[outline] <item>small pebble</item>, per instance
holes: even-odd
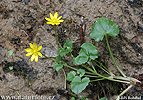
[[[31,1],[29,0],[22,0],[20,1],[26,4],[27,4]]]

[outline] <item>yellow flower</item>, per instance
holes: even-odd
[[[36,63],[37,61],[38,63],[38,56],[42,57],[42,55],[40,51],[41,51],[42,47],[43,46],[39,46],[35,43],[31,44],[33,43],[30,43],[30,48],[26,48],[25,51],[27,52],[26,56],[32,56],[31,59],[32,62],[35,58]]]
[[[65,20],[61,20],[62,16],[59,16],[58,18],[58,12],[55,12],[55,14],[53,16],[50,12],[50,18],[45,17],[46,20],[48,21],[47,24],[55,25],[59,25],[60,23],[64,21]]]

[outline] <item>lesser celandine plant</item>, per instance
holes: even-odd
[[[58,49],[58,54],[55,61],[54,68],[57,72],[65,67],[67,67],[72,70],[68,73],[67,74],[67,80],[70,81],[71,91],[76,94],[78,94],[82,92],[88,85],[91,82],[99,81],[103,80],[107,80],[119,82],[127,84],[129,84],[129,87],[122,92],[122,93],[117,96],[116,100],[119,100],[120,96],[124,94],[138,82],[141,82],[136,79],[131,77],[127,77],[124,73],[120,68],[120,64],[117,63],[115,58],[114,57],[109,44],[108,39],[109,35],[111,37],[116,37],[119,33],[119,28],[117,24],[113,21],[107,18],[104,17],[98,18],[94,24],[93,23],[91,34],[90,32],[90,37],[96,41],[97,42],[102,41],[105,37],[107,47],[113,64],[121,74],[121,76],[117,76],[112,72],[108,69],[108,67],[103,64],[99,61],[97,60],[100,51],[97,50],[97,47],[92,44],[93,43],[86,42],[81,45],[81,48],[77,56],[75,57],[73,57],[72,52],[73,50],[72,45],[72,41],[66,41],[63,47]],[[74,59],[72,59],[72,63],[68,63],[64,58],[66,58],[66,56],[70,56]],[[96,70],[97,67],[104,71],[102,74]],[[91,79],[92,77],[92,81]]]
[[[124,94],[138,82],[140,82],[140,81],[136,79],[131,77],[127,77],[121,69],[121,68],[120,64],[117,63],[115,58],[114,57],[112,52],[108,41],[108,37],[114,37],[118,36],[119,32],[119,28],[117,24],[113,21],[107,18],[103,17],[99,18],[98,18],[94,24],[93,24],[91,33],[90,34],[90,38],[95,40],[97,42],[101,41],[105,38],[107,48],[109,52],[113,65],[114,66],[115,66],[121,75],[122,76],[118,76],[114,73],[109,70],[108,67],[103,64],[99,61],[97,60],[100,51],[98,51],[96,46],[89,42],[86,42],[81,45],[81,48],[77,56],[75,58],[72,53],[73,51],[73,42],[70,40],[66,40],[66,41],[63,46],[59,46],[57,53],[57,56],[53,59],[54,61],[53,68],[57,71],[59,71],[65,67],[69,68],[70,70],[65,77],[66,80],[70,82],[70,87],[72,92],[76,94],[78,94],[82,92],[89,84],[89,83],[97,81],[107,80],[119,82],[127,84],[129,84],[129,87],[122,92],[122,93],[117,96],[116,100],[119,100],[120,96]],[[25,50],[29,53],[25,55],[27,56],[31,56],[32,54],[31,60],[32,62],[35,58],[36,63],[38,60],[38,56],[41,56],[42,58],[42,53],[41,55],[40,51],[42,48],[42,46],[37,46],[36,42],[32,44],[30,44],[30,48],[28,48]],[[48,21],[47,24],[52,24],[50,25],[58,26],[61,22],[65,21],[61,19],[62,17],[63,16],[58,17],[58,13],[56,12],[53,16],[50,12],[50,18],[44,18]],[[96,70],[98,68],[99,68],[105,73],[102,73]],[[67,61],[66,57],[70,57],[71,58],[70,61]],[[59,43],[58,40],[58,35],[56,38],[57,43]]]

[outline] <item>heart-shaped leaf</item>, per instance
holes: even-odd
[[[83,69],[78,69],[77,72],[78,75],[79,73],[80,77],[84,76],[85,72],[85,70]]]
[[[103,97],[98,100],[109,100],[105,97]]]
[[[80,65],[86,63],[88,61],[89,57],[86,53],[84,49],[81,49],[79,55],[74,59],[74,63],[78,65]]]
[[[72,92],[76,93],[74,94],[79,94],[80,93],[86,88],[90,81],[89,78],[85,77],[86,78],[81,79],[81,77],[77,76],[72,80],[71,84],[71,88]]]
[[[67,75],[67,79],[68,81],[72,81],[74,78],[76,74],[76,72],[74,71],[70,71]]]
[[[57,72],[64,67],[63,64],[62,64],[55,62],[53,67]]]
[[[64,43],[64,48],[68,48],[67,47],[71,49],[72,49],[72,41],[70,40],[66,40],[65,45]]]
[[[58,55],[60,55],[62,57],[66,55],[67,53],[64,48],[59,48],[58,51]]]
[[[108,35],[114,37],[118,35],[119,33],[119,28],[117,24],[113,21],[107,18],[103,17],[100,18],[99,17],[93,25],[92,30],[90,34],[90,37],[96,41],[98,42],[99,41],[103,40],[104,36],[104,35]]]
[[[86,50],[86,51],[91,59],[94,60],[96,58],[98,58],[98,52],[96,48],[93,44],[89,43],[84,43],[81,47]]]
[[[93,60],[97,58],[98,58],[98,52],[96,48],[93,44],[89,43],[84,43],[83,45],[82,43],[81,49],[78,56],[75,58],[74,63],[78,65],[84,64],[85,63],[92,59]]]
[[[58,55],[60,55],[62,57],[71,52],[72,52],[72,41],[68,40],[67,39],[63,47],[64,48],[59,48],[58,51]]]

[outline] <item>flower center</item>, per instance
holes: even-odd
[[[55,23],[59,22],[58,21],[58,19],[57,18],[53,18],[52,22],[53,21]]]
[[[37,51],[37,49],[35,49],[34,48],[33,53],[36,53]]]

